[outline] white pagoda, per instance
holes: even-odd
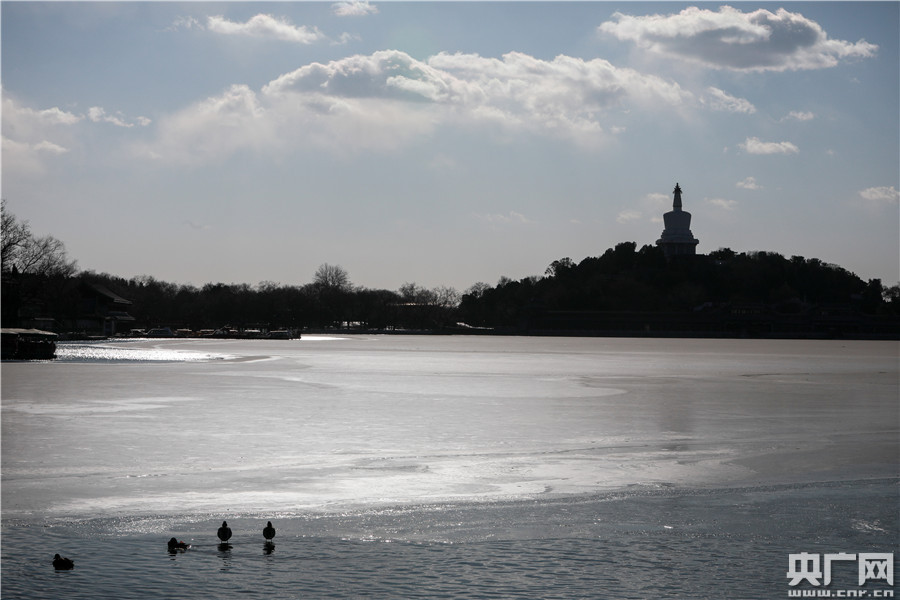
[[[691,213],[682,210],[681,188],[677,182],[674,191],[673,211],[666,212],[663,216],[665,226],[660,239],[656,241],[656,245],[662,248],[667,258],[675,256],[696,254],[696,247],[699,242],[693,235],[690,229]]]

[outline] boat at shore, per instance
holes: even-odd
[[[55,358],[57,337],[56,333],[35,329],[3,328],[0,332],[2,339],[2,348],[0,348],[0,354],[3,360],[49,360]]]

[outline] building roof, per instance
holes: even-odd
[[[116,304],[127,305],[131,305],[132,302],[119,296],[101,285],[88,282],[87,287],[96,293],[107,298],[109,300]]]

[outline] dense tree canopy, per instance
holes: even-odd
[[[838,309],[860,315],[880,316],[893,315],[900,315],[900,287],[885,288],[878,279],[866,282],[839,266],[797,256],[787,258],[772,252],[737,253],[725,247],[708,255],[677,257],[669,261],[658,247],[646,245],[638,249],[634,242],[623,242],[595,257],[587,257],[577,264],[569,258],[552,261],[542,278],[526,278],[519,281],[503,279],[493,288],[479,288],[463,295],[458,317],[471,325],[528,329],[609,327],[609,319],[602,323],[596,313],[617,313],[622,321],[640,321],[633,313],[653,313],[663,315],[687,314],[700,327],[715,322],[714,316],[740,311],[774,315],[783,321],[790,315],[812,315]],[[552,326],[547,324],[549,315],[554,319]]]

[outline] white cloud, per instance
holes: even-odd
[[[378,13],[378,8],[374,5],[369,3],[368,0],[353,0],[338,2],[332,5],[334,14],[338,16],[363,16]]]
[[[56,155],[67,153],[69,150],[66,148],[52,142],[45,140],[32,145],[33,150],[40,153],[41,152]]]
[[[713,198],[711,199],[706,199],[707,203],[722,209],[727,210],[733,210],[737,206],[738,202],[734,200],[730,200],[719,198]]]
[[[807,111],[792,111],[786,116],[781,121],[788,120],[807,121],[815,118],[815,114],[811,112]]]
[[[701,99],[701,103],[709,105],[712,109],[730,112],[739,113],[752,114],[756,112],[755,106],[746,99],[734,97],[728,94],[722,90],[714,87],[708,87],[705,94]]]
[[[529,224],[534,223],[522,214],[511,210],[508,214],[474,214],[475,218],[491,225]]]
[[[30,144],[21,142],[2,136],[2,158],[4,171],[14,172],[20,175],[34,175],[44,171],[43,164],[34,148]]]
[[[763,8],[747,13],[728,6],[723,6],[716,11],[694,7],[685,8],[679,14],[639,16],[631,16],[616,12],[611,20],[600,25],[599,30],[622,40],[632,41],[642,48],[661,54],[678,56],[712,68],[753,71],[778,71],[825,68],[834,66],[844,59],[873,57],[879,47],[862,40],[855,43],[830,39],[820,25],[798,13],[792,13],[780,7],[775,13]]]
[[[82,121],[84,117],[55,107],[41,110],[23,106],[11,96],[4,92],[2,102],[2,155],[4,168],[24,174],[31,175],[43,173],[45,169],[44,161],[50,157],[68,153],[74,141],[73,127]]]
[[[547,62],[521,53],[509,53],[498,59],[471,54],[440,54],[423,63],[400,51],[382,51],[367,55],[358,55],[327,63],[313,63],[281,76],[262,89],[267,96],[293,96],[296,101],[317,104],[323,112],[333,111],[335,103],[344,104],[354,99],[408,102],[410,114],[427,111],[428,104],[440,107],[443,120],[490,121],[507,128],[536,131],[593,144],[611,135],[601,125],[600,118],[604,111],[617,107],[627,98],[636,103],[678,105],[691,99],[691,95],[676,84],[627,69],[619,69],[599,58],[589,61],[563,56]]]
[[[751,190],[759,190],[763,188],[758,184],[753,176],[749,176],[744,179],[736,183],[736,187]]]
[[[798,147],[792,143],[787,141],[779,142],[764,142],[755,137],[748,138],[742,143],[738,145],[747,152],[751,154],[791,154],[800,152]]]
[[[203,25],[195,17],[177,17],[167,31],[176,31],[179,29],[202,29]]]
[[[323,97],[340,98],[368,98],[430,102],[446,101],[453,95],[462,91],[452,89],[456,81],[426,64],[402,52],[389,50],[376,52],[371,55],[355,55],[325,64],[311,63],[275,79],[262,89],[265,95],[304,94],[317,94]]]
[[[55,143],[45,140],[34,143],[15,140],[2,136],[2,157],[4,170],[27,176],[41,175],[46,172],[45,158],[60,155],[70,152],[67,148]]]
[[[548,62],[521,53],[511,52],[499,59],[470,54],[439,54],[429,59],[428,63],[460,81],[461,96],[473,114],[520,128],[531,128],[588,144],[595,143],[613,135],[611,130],[603,127],[602,121],[605,114],[626,104],[631,107],[677,107],[690,101],[693,96],[675,84],[658,77],[616,67],[602,59],[585,60],[561,55]]]
[[[131,127],[132,125],[124,123],[122,120],[114,116],[107,115],[104,109],[100,107],[91,107],[88,111],[88,118],[93,122],[109,122],[118,126],[127,127]]]
[[[428,60],[429,64],[476,85],[487,95],[529,101],[533,99],[543,103],[562,102],[566,108],[582,104],[596,110],[619,105],[626,96],[632,99],[645,98],[668,104],[679,105],[691,98],[691,94],[681,89],[677,84],[652,75],[646,75],[630,69],[616,67],[604,59],[585,60],[580,58],[560,55],[548,62],[519,52],[509,52],[500,59],[482,57],[476,54],[455,54],[441,53]],[[565,100],[574,94],[577,98]]]
[[[641,219],[642,215],[640,211],[626,209],[619,212],[616,218],[616,221],[623,224],[628,222],[637,220]]]
[[[326,36],[314,27],[298,26],[294,25],[284,18],[277,18],[267,14],[257,14],[244,23],[230,21],[222,16],[211,16],[207,18],[207,29],[213,32],[226,35],[237,35],[268,38],[303,44],[311,44],[326,39]]]
[[[859,191],[859,196],[863,199],[873,204],[881,205],[886,204],[895,204],[900,203],[900,192],[892,186],[883,186],[879,187],[872,187]]]
[[[257,93],[244,86],[233,86],[223,94],[160,120],[157,142],[143,150],[157,157],[188,155],[222,157],[241,148],[278,148],[325,146],[338,151],[397,148],[432,134],[440,127],[470,128],[506,140],[521,134],[553,137],[587,147],[602,145],[625,130],[610,118],[622,111],[659,111],[698,105],[696,97],[672,81],[617,67],[602,59],[585,60],[562,55],[547,61],[517,52],[490,59],[474,54],[439,54],[423,62],[401,51],[386,50],[367,55],[355,55],[324,63],[313,62],[273,79]],[[752,111],[750,103],[719,91],[710,95],[723,110]],[[194,145],[200,146],[195,153],[188,150]],[[225,111],[210,107],[230,107]]]
[[[97,123],[101,122],[110,123],[119,127],[130,128],[134,126],[134,123],[127,122],[122,118],[121,113],[114,115],[110,115],[101,107],[94,106],[88,109],[88,118],[93,122]],[[145,127],[153,121],[143,116],[137,118],[138,124]]]
[[[352,41],[360,41],[361,37],[357,34],[352,34],[347,32],[343,32],[338,38],[338,39],[332,42],[333,45],[342,45],[350,43]]]
[[[25,108],[23,111],[31,112],[35,117],[44,123],[52,125],[72,125],[82,120],[82,117],[62,110],[54,106],[53,108],[40,111],[35,111]]]
[[[4,92],[2,106],[4,133],[13,130],[23,131],[48,130],[57,126],[68,126],[76,124],[83,120],[83,116],[65,111],[57,107],[41,110],[37,110],[23,106]]]
[[[637,209],[624,209],[617,214],[616,221],[620,223],[624,223],[638,220],[648,214],[650,222],[657,223],[663,221],[662,216],[664,213],[672,209],[673,201],[672,195],[658,192],[652,192],[641,197],[636,201]]]
[[[253,91],[246,85],[234,85],[221,95],[204,100],[158,121],[158,139],[151,144],[136,147],[140,153],[154,159],[189,164],[210,160],[218,160],[246,148],[255,149],[272,148],[277,139],[272,130],[276,123],[270,119]]]

